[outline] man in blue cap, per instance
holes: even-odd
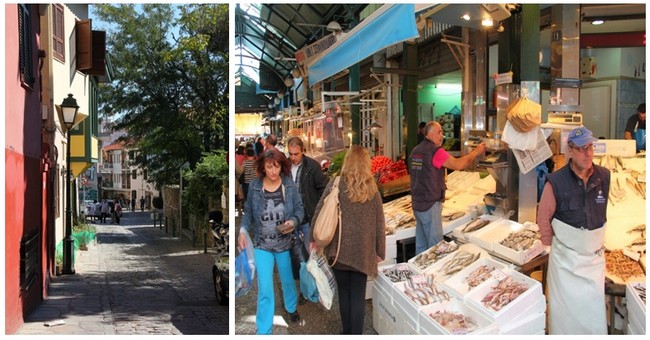
[[[548,263],[548,273],[547,280],[548,294],[549,334],[607,334],[604,287],[605,269],[604,246],[607,202],[610,184],[610,170],[593,163],[594,145],[595,139],[590,131],[583,126],[571,131],[567,140],[569,161],[565,166],[552,174],[548,175],[539,204],[537,220],[543,245],[551,245]]]

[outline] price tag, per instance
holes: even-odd
[[[629,248],[624,248],[623,251],[624,255],[625,255],[635,261],[639,261],[640,257],[640,254],[637,252]]]
[[[491,272],[491,276],[499,281],[501,281],[510,276],[506,274],[501,270],[500,269],[496,269]]]
[[[405,271],[410,270],[410,268],[407,263],[402,262],[395,265],[396,272],[397,271]]]

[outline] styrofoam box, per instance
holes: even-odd
[[[390,234],[392,235],[386,235],[385,238],[385,242],[387,246],[392,245],[396,245],[397,240],[397,236],[394,234]]]
[[[628,323],[626,327],[625,335],[645,335],[645,331],[642,331],[636,328],[633,324],[629,323]]]
[[[646,334],[645,319],[641,320],[641,319],[635,316],[629,316],[628,314],[627,323],[628,325],[632,327],[632,329],[636,331],[641,334]]]
[[[451,233],[460,226],[464,225],[470,221],[471,219],[471,215],[470,213],[466,211],[461,211],[465,213],[464,214],[463,216],[452,221],[445,221],[442,223],[443,235],[447,235]],[[460,211],[455,209],[452,211]]]
[[[407,268],[413,272],[410,266],[406,263],[398,263],[379,267],[377,272],[379,272],[374,281],[376,286],[380,286],[385,292],[389,292],[390,299],[392,304],[393,296],[392,296],[394,289],[394,285],[398,283],[394,282],[383,273],[383,270],[386,269],[394,268],[395,266],[399,267],[403,267]]]
[[[452,299],[451,301],[426,307],[420,310],[420,314],[419,318],[420,322],[420,333],[423,334],[438,335],[442,334],[447,335],[452,334],[456,334],[449,331],[432,318],[430,315],[438,311],[447,311],[453,313],[460,313],[474,320],[478,327],[473,331],[466,334],[498,334],[498,329],[495,323],[486,318],[485,316],[474,309],[470,308],[458,299]]]
[[[518,322],[512,323],[500,328],[500,334],[514,335],[535,334],[545,331],[546,323],[546,313],[537,313],[526,317],[521,320],[518,320]]]
[[[403,334],[403,321],[402,312],[397,310],[393,304],[389,296],[391,293],[385,291],[380,287],[376,287],[373,290],[373,297],[372,301],[373,307],[373,326],[378,334]]]
[[[403,324],[403,333],[401,334],[410,335],[416,335],[420,334],[420,329],[419,314],[411,314],[413,315],[406,314],[402,314]]]
[[[452,253],[437,261],[432,265],[427,268],[424,272],[425,275],[434,275],[434,281],[441,283],[451,277],[451,275],[444,275],[440,270],[460,252],[463,251],[473,254],[480,254],[480,257],[476,261],[480,260],[482,258],[489,258],[491,257],[487,251],[474,244],[468,243],[460,245],[458,249]]]
[[[646,284],[643,282],[633,282],[626,284],[626,297],[628,314],[628,319],[634,318],[642,322],[643,327],[641,328],[645,333],[646,308],[645,303],[644,304],[634,287],[641,287],[645,288]]]
[[[466,242],[470,242],[470,235],[471,235],[485,228],[489,227],[489,224],[482,228],[478,230],[472,232],[466,233],[461,230],[469,223],[473,220],[469,220],[464,224],[456,228],[452,232],[452,236],[459,240]],[[484,214],[485,215],[478,216],[483,219],[492,221],[491,224],[502,219],[502,218],[497,216]]]
[[[435,302],[431,304],[421,305],[415,302],[405,295],[404,290],[406,285],[405,281],[394,285],[393,302],[393,306],[398,310],[402,311],[403,315],[407,315],[411,317],[416,323],[419,321],[417,318],[419,310],[425,307],[441,303],[439,302]],[[442,290],[441,286],[436,284],[437,290]]]
[[[537,240],[527,249],[520,251],[515,250],[500,244],[500,242],[508,236],[507,234],[504,238],[494,243],[493,248],[493,252],[509,260],[518,265],[522,265],[527,263],[531,260],[536,257],[544,251],[545,247],[540,240]],[[517,230],[511,231],[514,232],[525,229],[538,230],[538,225],[527,222],[522,225],[517,223],[521,228]],[[518,225],[513,224],[512,227],[516,227]]]
[[[485,312],[492,320],[493,318],[499,327],[503,327],[526,315],[534,314],[544,312],[546,307],[545,298],[542,292],[541,283],[526,276],[510,268],[506,268],[500,273],[482,283],[466,295],[466,303],[471,306]],[[528,289],[508,304],[504,306],[498,311],[485,307],[481,301],[499,282],[499,281],[510,275],[514,281],[520,282],[526,285]]]
[[[430,267],[434,265],[438,262],[444,259],[449,256],[452,256],[455,251],[447,254],[446,255],[442,257],[438,257],[435,262],[431,263],[427,266],[423,268],[418,267],[414,264],[415,260],[422,254],[427,252],[434,247],[438,246],[439,245],[444,242],[447,243],[455,245],[457,244],[453,241],[448,242],[444,240],[442,240],[437,244],[429,248],[422,253],[415,256],[411,258],[407,261],[411,267],[414,272],[419,273],[424,273]]]
[[[523,225],[514,221],[503,219],[499,220],[489,224],[476,232],[470,234],[469,241],[489,251],[494,251],[494,244],[499,242],[509,235],[511,232],[519,230],[523,227]]]
[[[471,290],[466,281],[467,276],[480,266],[484,265],[502,270],[506,267],[503,263],[496,261],[490,257],[481,256],[481,258],[441,283],[443,287],[449,292],[464,300],[466,294]]]

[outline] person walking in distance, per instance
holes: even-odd
[[[336,279],[342,327],[342,334],[362,334],[364,325],[366,286],[368,277],[375,277],[378,272],[378,263],[384,259],[386,243],[385,238],[385,219],[381,197],[371,171],[370,157],[367,150],[360,146],[352,146],[346,154],[342,165],[339,183],[339,199],[341,218],[341,226],[336,231],[332,242],[324,251],[329,263],[333,262],[338,251],[338,257],[332,268]],[[315,210],[314,222],[321,211],[325,197],[331,192],[334,181],[333,179],[326,188]],[[341,237],[341,244],[338,250],[338,244],[339,232]]]
[[[416,244],[415,255],[419,254],[443,240],[442,219],[442,204],[445,198],[446,186],[444,180],[444,168],[456,170],[462,170],[470,166],[477,157],[485,152],[485,143],[481,143],[472,151],[468,154],[459,158],[455,158],[442,148],[443,136],[442,127],[438,122],[430,121],[424,126],[424,140],[414,148],[409,157],[410,183],[412,198],[412,207],[416,220]]]
[[[142,196],[140,199],[140,205],[141,211],[144,211],[145,201],[144,197]]]

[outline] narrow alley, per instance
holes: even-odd
[[[172,236],[171,229],[166,233],[165,228],[154,227],[149,212],[137,212],[125,211],[119,225],[95,223],[97,232],[96,242],[89,245],[88,251],[77,251],[76,274],[57,276],[52,279],[48,298],[28,318],[16,334],[46,335],[51,334],[93,334],[116,335],[139,334],[175,335],[202,334],[229,334],[228,306],[219,306],[216,302],[211,273],[215,252],[209,249],[206,255],[199,241],[193,249],[191,241]],[[65,324],[47,327],[45,323],[63,320]]]

